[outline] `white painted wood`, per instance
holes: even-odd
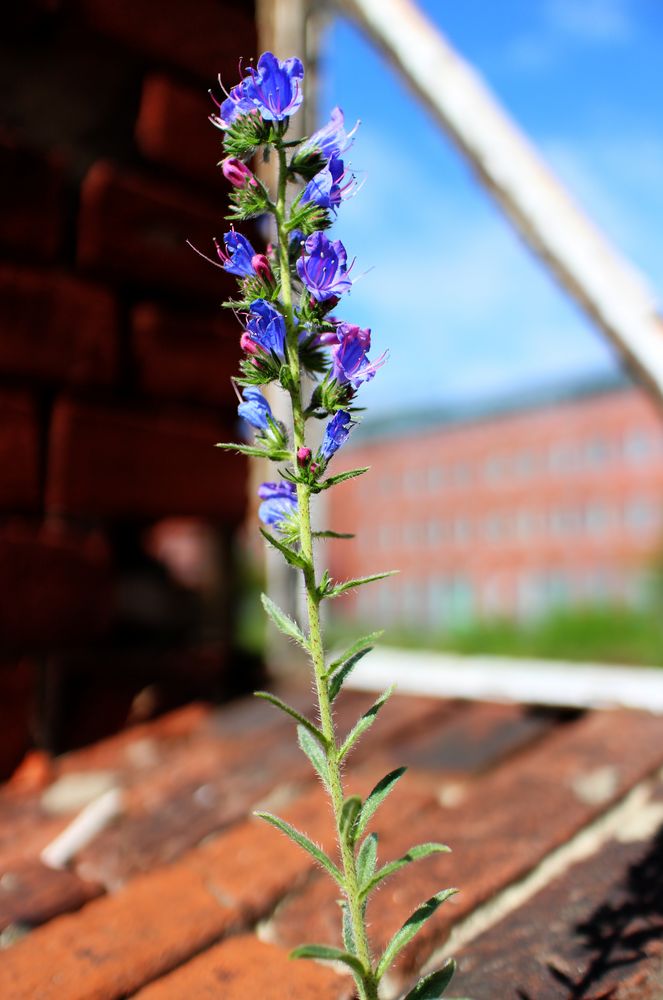
[[[412,0],[341,0],[341,5],[358,20],[373,41],[381,47],[403,77],[452,138],[529,246],[537,253],[594,322],[605,332],[628,366],[662,399],[663,395],[663,325],[655,298],[642,277],[609,243],[566,192],[525,137],[500,106],[478,75],[456,52]],[[407,127],[399,122],[398,128],[407,136]]]
[[[87,845],[123,811],[122,794],[120,788],[112,788],[102,794],[87,805],[58,836],[45,847],[41,853],[41,860],[46,866],[56,869],[63,869],[75,855]]]
[[[586,708],[626,707],[663,713],[663,669],[562,662],[494,656],[468,656],[383,647],[379,647],[360,662],[346,681],[346,686],[362,690],[381,691],[395,683],[398,692],[437,697]]]

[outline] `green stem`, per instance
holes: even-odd
[[[320,618],[320,597],[317,589],[310,514],[310,487],[300,482],[297,486],[301,554],[307,563],[303,571],[306,593],[310,646],[322,731],[327,742],[326,753],[330,790],[344,875],[344,888],[352,925],[356,954],[367,972],[360,987],[360,1000],[378,1000],[378,988],[375,980],[359,891],[356,861],[354,849],[341,834],[340,824],[344,795],[336,736],[327,681]],[[298,449],[305,445],[305,430],[306,420],[303,408],[297,334],[294,322],[289,258],[288,235],[286,228],[286,196],[287,166],[285,149],[281,145],[278,149],[279,162],[278,195],[274,213],[278,231],[281,296],[285,315],[293,422],[293,465],[296,470]]]

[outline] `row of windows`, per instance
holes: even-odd
[[[358,538],[363,548],[370,549],[377,547],[386,551],[402,546],[410,548],[437,546],[449,544],[463,545],[473,541],[487,541],[493,543],[505,541],[528,541],[538,538],[561,538],[577,536],[594,538],[611,537],[615,532],[624,530],[634,538],[652,536],[663,529],[663,506],[659,499],[636,497],[627,501],[621,509],[600,500],[591,501],[586,504],[556,508],[546,512],[525,509],[514,512],[493,512],[479,520],[473,520],[464,514],[445,519],[435,518],[425,521],[409,521],[380,524],[376,529],[360,532]]]
[[[595,567],[584,571],[568,571],[560,569],[523,571],[511,584],[499,576],[489,577],[478,584],[465,575],[436,575],[422,581],[393,578],[374,587],[365,587],[358,592],[356,611],[358,617],[383,623],[424,623],[433,628],[458,627],[471,621],[479,615],[492,616],[515,614],[524,617],[536,616],[556,608],[582,603],[599,603],[617,599],[637,604],[642,601],[646,590],[646,580],[642,575],[634,574],[627,577],[610,567]]]
[[[577,473],[608,467],[610,463],[623,460],[633,466],[642,466],[655,459],[663,459],[663,436],[652,431],[639,428],[627,431],[622,440],[597,436],[581,441],[554,442],[543,452],[528,447],[514,454],[492,454],[478,466],[462,459],[449,464],[438,462],[425,469],[418,468],[406,469],[401,473],[384,473],[378,482],[380,494],[388,496],[401,489],[408,495],[416,496],[426,492],[436,493],[448,487],[466,487],[483,481],[490,484],[517,479],[525,479],[544,473],[560,474]],[[364,488],[371,488],[370,483],[365,481]]]

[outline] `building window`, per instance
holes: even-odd
[[[586,442],[584,449],[584,459],[587,466],[591,468],[601,467],[610,459],[611,449],[609,442],[605,438],[599,437],[595,437]]]
[[[597,501],[588,503],[584,512],[584,518],[585,528],[588,534],[596,537],[605,535],[610,525],[611,515],[607,506],[603,503]]]
[[[638,465],[645,463],[651,456],[654,449],[652,439],[649,433],[645,430],[641,428],[632,428],[626,433],[624,441],[624,454],[628,462]]]
[[[442,521],[438,519],[435,519],[428,522],[427,527],[427,543],[432,546],[437,546],[442,543],[444,536],[444,526]]]
[[[532,450],[528,449],[519,453],[515,459],[515,467],[517,474],[523,478],[529,478],[536,470],[536,458],[535,454]]]
[[[567,442],[552,443],[548,453],[548,464],[549,468],[552,473],[566,473],[571,472],[577,467],[577,454],[573,446]]]
[[[624,519],[627,530],[634,535],[645,535],[660,529],[662,517],[661,501],[655,501],[642,497],[634,497],[627,501],[624,512]]]
[[[429,491],[436,492],[441,488],[444,482],[444,469],[439,465],[428,467],[427,478]]]

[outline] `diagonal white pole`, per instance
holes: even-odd
[[[456,52],[412,0],[341,0],[341,5],[361,24],[372,40],[380,46],[402,76],[451,137],[527,243],[534,250],[593,321],[603,330],[633,373],[654,392],[660,402],[663,398],[663,323],[653,295],[642,276],[616,251],[576,204],[487,88],[476,72]]]

